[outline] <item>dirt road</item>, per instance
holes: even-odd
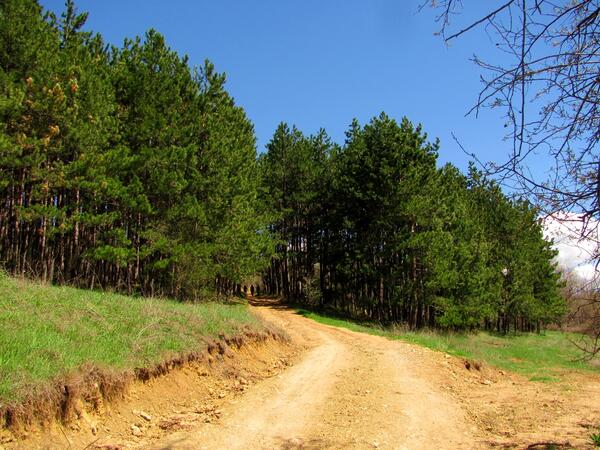
[[[255,310],[267,320],[285,329],[296,342],[302,342],[310,348],[297,363],[279,375],[255,385],[242,397],[223,407],[219,424],[203,424],[192,430],[172,435],[154,449],[207,449],[340,448],[387,448],[400,449],[481,448],[479,431],[452,396],[428,380],[434,379],[439,367],[428,358],[429,351],[407,344],[318,324],[289,310],[259,307]]]
[[[276,449],[458,449],[496,448],[509,449],[591,448],[590,435],[600,428],[600,375],[595,372],[565,372],[560,383],[541,383],[485,365],[476,370],[462,359],[414,345],[318,324],[276,304],[252,309],[264,319],[290,334],[291,342],[271,337],[215,354],[146,382],[133,383],[125,400],[96,407],[88,414],[83,404],[79,419],[66,428],[58,425],[31,431],[26,439],[0,435],[0,449],[94,448],[99,449]]]

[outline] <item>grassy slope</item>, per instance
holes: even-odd
[[[364,325],[351,321],[335,318],[309,311],[299,310],[300,314],[321,323],[345,328],[355,331],[378,335],[393,339],[403,340],[457,356],[486,362],[500,368],[520,373],[535,381],[557,381],[565,370],[594,370],[590,364],[579,360],[582,355],[571,342],[578,337],[572,334],[550,331],[540,334],[524,334],[501,336],[482,332],[474,334],[441,333],[431,332],[409,332],[378,327],[374,325]]]
[[[198,350],[202,348],[202,339],[216,337],[219,333],[232,334],[246,326],[257,329],[262,326],[244,305],[228,305],[215,303],[197,304],[184,304],[166,300],[140,298],[64,287],[45,286],[12,278],[0,273],[0,401],[18,400],[25,391],[89,363],[105,368],[125,369],[150,365],[182,351]]]

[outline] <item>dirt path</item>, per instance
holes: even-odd
[[[469,448],[481,447],[478,430],[466,417],[460,405],[447,393],[431,382],[426,372],[437,368],[427,364],[426,351],[400,342],[321,325],[285,309],[255,308],[265,319],[282,327],[296,340],[312,347],[294,366],[277,376],[254,386],[244,396],[223,407],[219,424],[203,424],[193,430],[175,434],[154,449],[172,449],[225,448],[229,449],[316,448],[392,448],[396,449]]]
[[[600,425],[600,373],[565,373],[561,383],[541,383],[485,365],[479,369],[469,368],[462,359],[414,345],[319,324],[288,309],[272,305],[252,308],[259,315],[290,335],[291,343],[282,338],[247,344],[173,371],[144,383],[134,383],[124,401],[106,405],[88,415],[83,407],[79,420],[64,427],[56,425],[32,432],[24,439],[0,435],[0,450],[7,449],[165,449],[465,449],[490,448],[513,449],[592,448],[589,437]]]

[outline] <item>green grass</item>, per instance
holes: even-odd
[[[232,334],[245,327],[262,328],[260,323],[243,304],[221,304],[213,302],[201,304],[186,304],[167,300],[130,297],[116,294],[62,287],[46,286],[9,277],[0,272],[0,402],[17,400],[37,386],[75,370],[82,365],[90,364],[109,369],[126,369],[151,365],[181,352],[199,350],[203,345],[202,339],[216,337],[219,333]]]
[[[321,323],[366,333],[402,340],[456,356],[485,362],[499,368],[519,373],[528,377],[533,381],[549,382],[560,381],[565,371],[584,371],[597,370],[590,364],[581,360],[582,354],[571,342],[579,336],[574,334],[551,331],[547,331],[541,334],[530,333],[502,336],[484,332],[474,333],[446,333],[429,331],[413,332],[390,328],[390,330],[374,324],[364,324],[299,309],[298,312],[304,316]]]

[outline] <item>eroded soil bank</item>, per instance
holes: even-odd
[[[289,334],[292,343],[276,339],[236,346],[205,360],[200,359],[149,381],[133,383],[125,399],[92,414],[85,412],[69,426],[30,433],[26,441],[3,443],[6,448],[73,448],[229,449],[386,448],[392,449],[473,448],[592,448],[588,437],[600,421],[600,376],[596,374],[569,374],[564,382],[547,384],[536,382],[484,365],[479,370],[471,365],[468,369],[463,360],[410,344],[318,324],[276,304],[252,308],[257,314]]]
[[[85,389],[86,394],[79,393],[69,401],[69,410],[63,420],[45,420],[43,424],[36,423],[39,418],[32,415],[30,424],[19,423],[16,428],[0,429],[0,449],[24,449],[99,448],[110,449],[143,448],[177,430],[189,429],[194,424],[218,421],[221,415],[220,407],[230,399],[239,397],[251,386],[261,380],[277,374],[290,365],[299,353],[298,347],[291,343],[286,333],[270,330],[263,333],[250,333],[209,342],[206,350],[180,357],[151,368],[136,369],[135,373],[114,375],[112,380],[105,381],[113,384],[114,395],[110,398],[104,398],[98,385]],[[81,377],[76,382],[93,382],[92,378],[83,381]]]

